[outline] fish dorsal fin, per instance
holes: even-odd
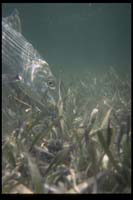
[[[16,30],[16,31],[21,33],[21,23],[18,10],[16,9],[15,9],[12,14],[8,17],[5,17],[5,22],[15,30]]]

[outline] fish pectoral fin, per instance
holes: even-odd
[[[22,80],[22,77],[18,74],[14,74],[16,75],[12,74],[13,75],[9,74],[2,74],[2,82],[5,83],[13,82]]]

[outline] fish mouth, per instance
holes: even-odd
[[[47,91],[47,96],[48,100],[47,98],[48,103],[54,106],[55,104],[56,106],[56,99],[54,94],[49,91]]]

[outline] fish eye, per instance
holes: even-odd
[[[48,80],[48,82],[47,82],[49,87],[52,89],[55,89],[55,82],[52,80]]]

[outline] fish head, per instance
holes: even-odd
[[[54,76],[51,71],[50,67],[46,61],[42,59],[34,59],[36,60],[32,60],[32,62],[28,63],[24,69],[25,69],[23,75],[24,81],[31,89],[31,90],[39,95],[41,99],[45,96],[45,99],[47,96],[47,100],[53,103],[55,103],[55,96],[54,98],[56,91],[56,80]]]

